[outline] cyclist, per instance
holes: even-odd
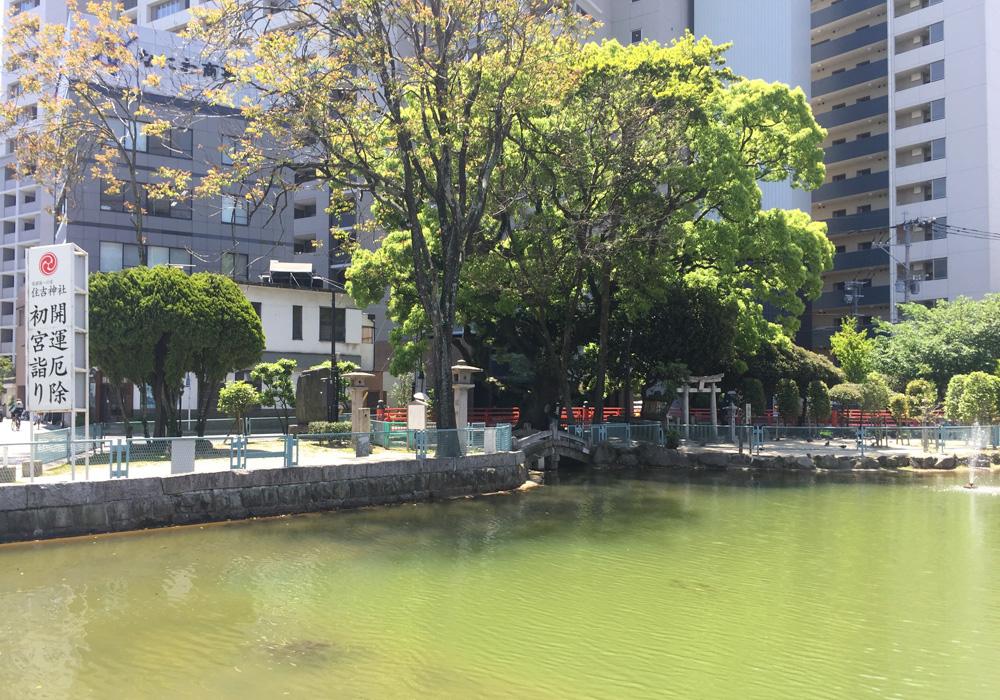
[[[11,410],[12,426],[15,431],[20,431],[21,418],[24,413],[24,406],[21,400],[17,400],[14,407]]]

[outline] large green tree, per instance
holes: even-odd
[[[459,317],[492,335],[491,343],[522,352],[532,343],[547,403],[572,401],[571,373],[583,347],[594,347],[593,387],[595,407],[599,409],[607,390],[609,357],[630,357],[628,334],[618,330],[641,325],[679,290],[711,291],[721,308],[735,309],[735,333],[719,340],[711,355],[697,355],[697,361],[724,360],[733,344],[748,356],[762,341],[794,328],[802,300],[819,292],[819,274],[830,265],[831,248],[821,228],[801,212],[760,212],[760,180],[790,179],[804,188],[822,180],[821,131],[814,123],[803,95],[784,86],[736,79],[723,65],[723,47],[689,37],[670,47],[646,44],[623,47],[614,42],[584,47],[574,58],[570,89],[541,115],[532,110],[517,116],[500,173],[498,191],[512,225],[495,247],[467,260],[465,283],[459,294]],[[386,262],[403,262],[401,238],[391,233],[381,251],[356,253],[349,276],[354,296],[376,299],[389,282],[391,299],[412,299],[414,270]],[[397,327],[409,329],[397,337],[397,351],[413,359],[415,342],[429,336],[430,324],[422,310],[408,300],[398,306]],[[683,345],[686,325],[659,328],[667,349]],[[768,324],[762,313],[765,301],[778,311],[779,325]]]
[[[516,115],[545,109],[558,99],[570,74],[555,70],[578,49],[577,28],[583,21],[569,0],[320,0],[284,4],[280,22],[255,21],[244,0],[222,0],[202,9],[192,27],[195,34],[222,57],[234,78],[214,92],[215,101],[240,106],[258,143],[250,143],[229,173],[209,173],[202,188],[219,190],[254,173],[290,168],[315,173],[336,191],[363,189],[375,199],[377,221],[384,229],[403,231],[409,236],[413,290],[423,310],[433,384],[439,401],[438,426],[444,429],[455,427],[450,366],[458,296],[466,259],[495,244],[509,228],[508,204],[497,200],[495,182]],[[259,99],[241,100],[249,92]]]
[[[939,391],[944,391],[951,377],[976,371],[993,372],[1000,353],[1000,294],[991,294],[977,301],[962,296],[951,301],[939,301],[931,308],[916,303],[900,305],[901,320],[896,324],[880,323],[877,340],[876,366],[884,373],[901,380],[919,378],[931,380]]]
[[[264,342],[260,321],[249,302],[234,283],[224,276],[208,273],[188,275],[175,267],[159,266],[153,268],[137,267],[117,272],[92,274],[90,280],[90,352],[92,364],[101,369],[123,404],[122,392],[126,381],[151,390],[156,408],[155,436],[180,435],[177,411],[185,374],[191,371],[198,376],[200,398],[215,396],[213,388],[231,371],[251,366],[259,358]]]

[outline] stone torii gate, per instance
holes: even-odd
[[[717,401],[716,396],[721,390],[717,385],[722,379],[725,374],[697,377],[690,377],[685,381],[683,386],[676,390],[683,395],[683,410],[685,438],[690,438],[690,393],[710,393],[710,406],[712,425],[712,436],[716,437],[718,433],[717,410]]]

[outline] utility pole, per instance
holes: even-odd
[[[863,287],[859,281],[855,279],[845,283],[844,289],[845,291],[845,302],[853,305],[853,315],[856,321],[859,315],[859,303],[863,296],[860,291]]]
[[[913,222],[909,220],[902,223],[904,243],[904,268],[905,274],[904,303],[910,302],[912,273],[911,272],[911,258],[912,228]]]

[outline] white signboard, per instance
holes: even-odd
[[[74,244],[31,247],[27,251],[25,311],[25,349],[27,384],[27,409],[32,412],[68,412],[86,408],[88,364],[87,351],[86,254]]]

